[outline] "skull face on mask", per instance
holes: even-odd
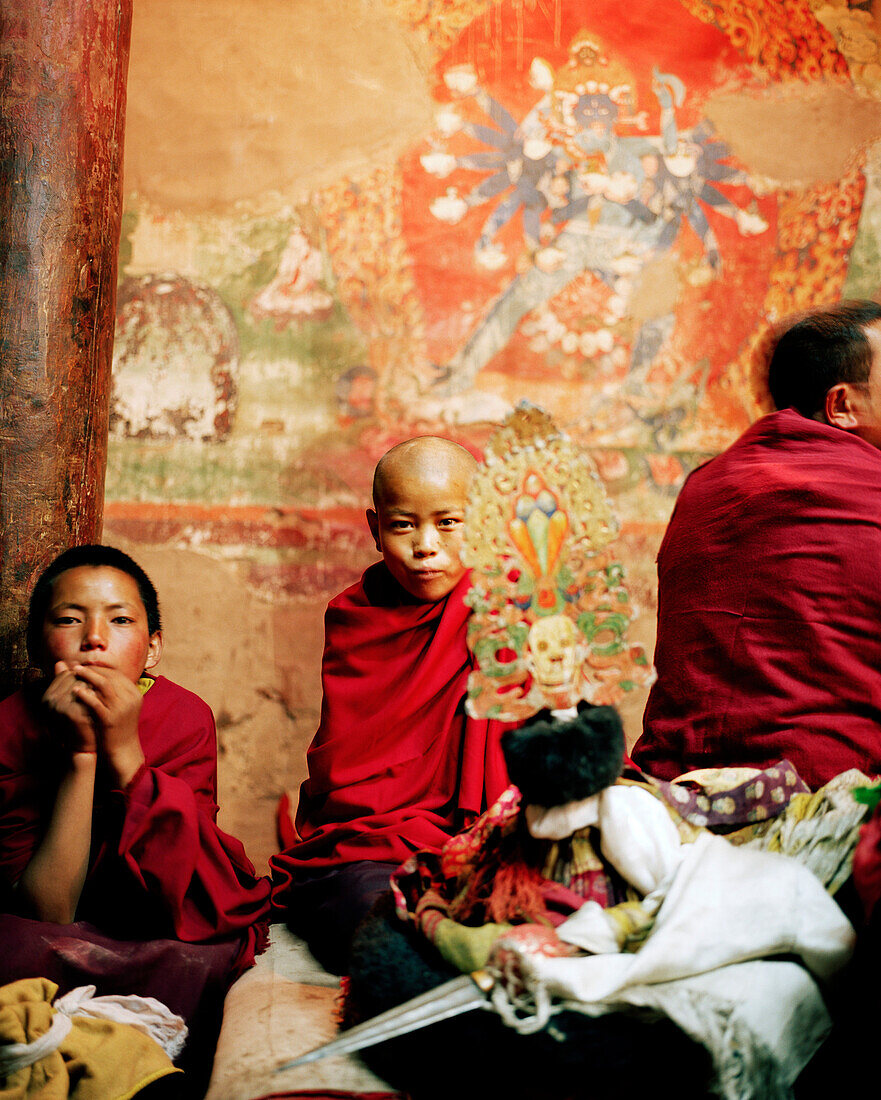
[[[572,620],[560,614],[537,620],[530,628],[528,638],[528,647],[533,675],[541,688],[556,690],[570,686],[573,682],[579,658],[578,642],[579,634]]]

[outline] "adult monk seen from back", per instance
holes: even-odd
[[[738,766],[762,768],[787,758],[813,790],[851,767],[875,776],[881,767],[881,305],[852,300],[801,316],[779,336],[769,364],[768,385],[777,411],[757,421],[735,444],[690,475],[680,494],[658,555],[658,628],[655,662],[658,678],[650,694],[634,759],[649,774],[669,780],[693,769]]]
[[[464,707],[471,662],[466,644],[468,575],[460,557],[467,497],[477,463],[468,451],[448,439],[424,436],[403,442],[385,454],[376,468],[368,524],[383,560],[369,567],[358,582],[333,599],[328,606],[322,675],[323,695],[321,723],[308,752],[309,778],[302,784],[296,820],[297,840],[272,859],[273,901],[327,969],[345,974],[354,929],[377,898],[389,888],[389,876],[410,854],[421,849],[438,849],[455,832],[473,821],[503,790],[507,782],[497,723],[467,718]]]

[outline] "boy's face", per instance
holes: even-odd
[[[78,566],[62,573],[55,579],[42,630],[42,667],[46,675],[53,675],[57,661],[116,669],[133,682],[137,682],[143,670],[156,666],[161,654],[161,632],[150,634],[147,622],[147,614],[134,578],[115,568],[107,566]]]
[[[449,594],[467,570],[460,557],[464,533],[464,516],[472,471],[462,463],[440,462],[428,469],[421,469],[416,477],[413,470],[393,469],[385,475],[381,496],[376,502],[376,510],[368,510],[367,517],[377,548],[381,552],[391,574],[408,593],[421,601],[434,602]]]

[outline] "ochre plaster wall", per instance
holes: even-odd
[[[218,716],[222,822],[242,838],[261,870],[273,848],[275,802],[305,776],[305,749],[318,721],[323,611],[326,601],[376,557],[363,522],[373,464],[388,446],[409,435],[437,432],[460,440],[477,454],[506,412],[522,398],[542,406],[593,456],[623,526],[618,547],[637,614],[630,637],[653,649],[655,600],[654,556],[677,493],[689,470],[728,443],[766,407],[754,360],[768,326],[787,312],[842,295],[874,296],[879,290],[881,55],[875,5],[789,0],[630,0],[502,1],[344,0],[158,0],[134,7],[126,146],[126,189],[104,537],[135,554],[155,577],[166,612],[166,651],[161,670],[206,697]],[[637,736],[645,692],[636,690],[622,705],[630,741]]]

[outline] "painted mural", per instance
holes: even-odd
[[[755,368],[769,323],[795,310],[844,295],[872,296],[881,291],[881,19],[875,4],[824,0],[459,0],[385,0],[381,7],[417,58],[431,108],[422,131],[388,154],[327,147],[326,160],[341,167],[319,186],[274,192],[219,208],[182,210],[135,192],[129,196],[122,245],[106,512],[108,535],[155,547],[188,547],[239,563],[252,590],[277,600],[325,602],[375,556],[362,518],[375,462],[390,445],[413,434],[444,433],[477,453],[521,399],[541,407],[595,463],[622,528],[623,554],[649,647],[653,636],[655,550],[681,484],[691,469],[731,441],[767,406]]]
[[[111,496],[121,499],[342,507],[360,500],[368,467],[386,445],[413,432],[436,431],[461,437],[476,446],[522,397],[547,409],[581,443],[591,447],[625,520],[663,520],[687,470],[746,426],[763,405],[751,375],[756,349],[769,320],[847,290],[849,255],[857,245],[871,149],[857,149],[841,178],[823,182],[776,180],[741,156],[715,121],[714,103],[734,95],[763,104],[769,143],[775,140],[774,120],[810,82],[874,93],[879,82],[878,35],[869,11],[795,0],[667,2],[659,35],[655,4],[606,1],[543,4],[511,0],[500,4],[393,5],[434,50],[434,127],[397,160],[312,194],[306,203],[258,217],[242,215],[184,225],[198,279],[172,271],[125,272],[119,298]],[[129,211],[130,243],[153,213],[136,207]]]

